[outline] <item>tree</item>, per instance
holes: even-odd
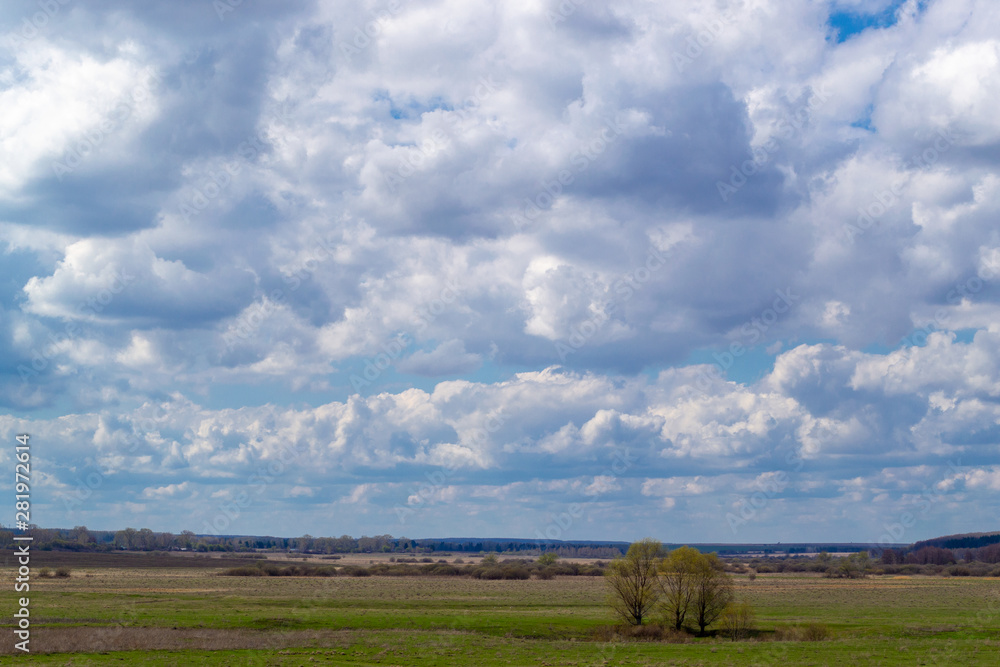
[[[88,545],[96,541],[86,526],[75,526],[70,535],[70,537],[79,544],[84,545]]]
[[[662,544],[650,537],[630,545],[626,555],[611,562],[606,571],[606,577],[610,590],[609,598],[613,610],[624,621],[636,626],[641,625],[652,608],[656,605],[659,595],[659,589],[657,581],[657,565],[662,553]]]
[[[180,546],[186,549],[190,549],[195,542],[196,535],[193,531],[187,530],[183,530],[180,535],[179,542]]]
[[[703,555],[696,574],[693,601],[693,610],[700,633],[704,634],[706,628],[718,619],[725,609],[733,600],[733,586],[731,577],[723,571],[723,567],[716,554]]]
[[[723,630],[733,641],[737,641],[748,638],[755,628],[755,614],[752,605],[746,600],[728,605],[722,613],[721,622]]]
[[[871,567],[871,560],[868,551],[862,551],[850,555],[842,559],[840,563],[839,571],[842,576],[853,579],[866,577]]]
[[[547,552],[540,555],[537,560],[540,565],[544,566],[548,566],[554,564],[557,560],[559,556],[554,552]]]
[[[130,527],[125,528],[127,529],[116,531],[113,542],[115,547],[123,550],[134,549],[137,531]]]
[[[668,621],[677,631],[682,628],[695,591],[695,580],[703,557],[701,553],[692,547],[684,546],[672,551],[660,564],[659,585],[663,600],[662,609]]]

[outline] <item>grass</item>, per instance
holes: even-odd
[[[9,621],[0,638],[0,665],[21,661],[55,665],[139,664],[160,665],[288,664],[389,665],[813,665],[855,664],[874,665],[996,665],[1000,646],[1000,579],[924,577],[841,580],[804,575],[762,574],[753,581],[738,577],[739,593],[755,605],[760,633],[755,641],[734,643],[720,638],[699,638],[684,644],[646,641],[599,641],[611,620],[605,602],[604,581],[595,577],[557,577],[551,580],[497,581],[449,577],[405,577],[327,578],[218,576],[223,564],[216,562],[217,569],[148,567],[112,568],[72,564],[72,577],[31,581],[32,656],[11,656],[13,640]],[[0,592],[3,606],[13,613],[17,595],[10,589]],[[830,637],[820,641],[804,641],[811,633]]]

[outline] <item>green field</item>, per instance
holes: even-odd
[[[51,665],[143,664],[161,665],[787,665],[1000,665],[1000,579],[926,577],[844,580],[805,575],[759,575],[754,582],[737,576],[739,593],[756,605],[760,633],[755,640],[735,643],[719,637],[687,638],[685,642],[602,640],[613,621],[605,604],[604,581],[599,577],[558,577],[552,580],[492,581],[455,577],[225,577],[203,562],[201,567],[77,567],[70,578],[31,581],[32,655],[14,655],[11,625],[3,632],[0,663],[26,662]],[[821,641],[783,640],[811,622],[824,625],[830,637]],[[16,595],[11,586],[2,594],[8,620],[15,610]]]

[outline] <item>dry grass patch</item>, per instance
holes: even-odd
[[[33,653],[92,653],[134,650],[212,650],[279,649],[298,647],[341,648],[348,646],[352,631],[265,631],[245,629],[215,629],[116,627],[77,627],[40,627],[32,629],[31,646]],[[0,648],[2,654],[14,654],[12,633],[4,633]]]

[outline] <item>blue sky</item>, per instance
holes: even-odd
[[[651,535],[669,542],[912,541],[946,533],[995,529],[1000,487],[1000,233],[998,227],[1000,7],[985,0],[739,0],[706,2],[423,2],[147,3],[29,0],[4,3],[0,21],[0,437],[33,436],[35,516],[41,525],[289,535],[466,535],[629,540]]]

